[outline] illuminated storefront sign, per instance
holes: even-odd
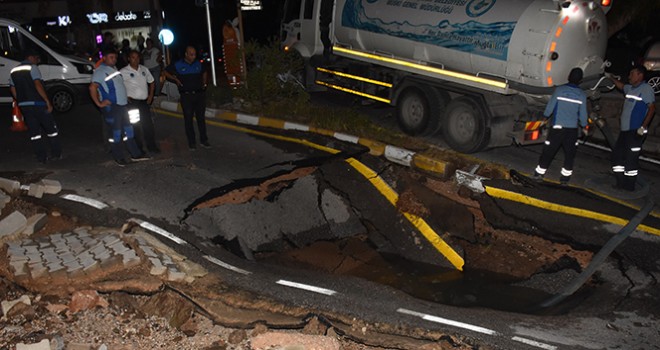
[[[138,16],[134,13],[132,11],[124,12],[120,12],[116,13],[114,19],[119,22],[124,21],[132,21],[137,20]]]
[[[46,21],[46,25],[49,26],[54,26],[65,27],[71,25],[72,23],[70,16],[58,16],[57,18],[53,19],[47,19]]]
[[[241,8],[241,10],[245,11],[250,10],[261,10],[262,8],[261,0],[240,0]]]
[[[108,15],[105,13],[91,13],[86,15],[88,19],[91,24],[108,23]]]

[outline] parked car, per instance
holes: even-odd
[[[652,87],[656,95],[660,93],[660,40],[651,45],[644,55],[643,60],[643,64],[648,71],[647,80],[648,84]]]

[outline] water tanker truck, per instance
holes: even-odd
[[[537,0],[287,0],[282,28],[283,46],[285,50],[299,53],[306,62],[305,85],[338,90],[395,106],[398,125],[405,132],[412,135],[433,135],[441,132],[448,145],[457,151],[469,153],[492,147],[541,142],[544,137],[543,109],[555,86],[566,83],[570,70],[575,67],[583,68],[585,78],[581,87],[593,98],[597,98],[606,62],[607,24],[605,16],[611,0],[589,0],[569,1]]]

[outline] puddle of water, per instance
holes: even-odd
[[[488,271],[468,270],[462,272],[422,263],[413,262],[394,255],[380,254],[370,247],[368,243],[355,238],[350,238],[336,242],[317,242],[307,247],[276,254],[254,254],[258,260],[292,267],[309,269],[341,275],[350,275],[393,287],[419,299],[461,307],[481,307],[520,313],[550,313],[555,314],[565,312],[560,309],[546,310],[539,310],[534,307],[552,295],[536,289],[512,285],[521,280]]]

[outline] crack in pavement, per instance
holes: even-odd
[[[293,169],[279,170],[270,175],[259,178],[249,178],[236,180],[224,186],[214,188],[195,200],[184,209],[184,214],[180,221],[182,223],[196,210],[204,208],[211,208],[229,203],[235,204],[247,202],[254,198],[262,200],[272,198],[272,195],[282,191],[288,187],[290,183],[300,178],[311,174],[322,164],[339,159],[353,158],[366,153],[366,149],[356,152],[341,152],[327,156],[307,158],[299,160],[271,164],[263,169],[271,168],[275,166],[290,165]]]

